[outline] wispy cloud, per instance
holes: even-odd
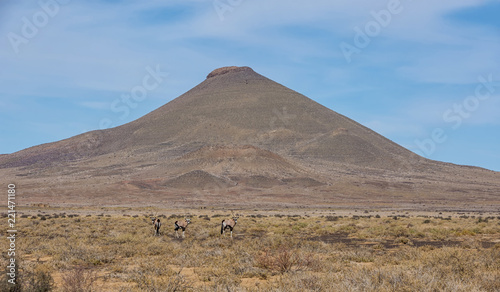
[[[110,103],[106,102],[101,102],[93,101],[95,102],[88,101],[90,102],[80,102],[79,105],[80,105],[87,108],[99,110],[108,110],[110,107]]]

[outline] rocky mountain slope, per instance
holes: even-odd
[[[318,206],[405,206],[409,208],[436,206],[455,208],[500,206],[500,173],[478,168],[454,165],[424,159],[360,124],[319,104],[312,100],[257,73],[248,67],[224,67],[212,71],[204,81],[189,91],[154,111],[132,122],[115,128],[90,132],[57,142],[32,147],[12,154],[0,156],[0,176],[3,181],[16,182],[22,189],[26,202],[48,202],[54,204],[95,204],[118,205],[167,203],[180,205],[281,206],[313,205]]]

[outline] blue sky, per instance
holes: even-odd
[[[215,68],[232,65],[252,67],[256,71],[309,97],[322,104],[367,126],[410,150],[432,159],[500,170],[500,1],[460,0],[425,1],[397,0],[294,1],[234,0],[93,1],[57,0],[25,1],[5,0],[0,3],[0,153],[11,153],[31,146],[63,139],[91,130],[123,124],[138,118],[178,96],[202,81]],[[121,97],[130,94],[142,94],[140,100],[127,105]],[[149,79],[149,89],[144,92],[144,78],[156,70],[162,78]],[[126,112],[117,110],[120,106],[129,108]]]

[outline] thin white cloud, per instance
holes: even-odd
[[[80,105],[87,108],[99,110],[109,110],[110,108],[110,103],[106,102],[90,101],[85,101],[87,102],[83,102],[77,103]]]
[[[500,49],[500,41],[494,42],[484,42],[480,44],[471,39],[470,44],[460,49],[448,49],[432,51],[428,50],[426,55],[422,55],[409,66],[404,66],[397,69],[400,74],[419,82],[455,84],[467,84],[476,83],[478,76],[486,74],[500,74]]]

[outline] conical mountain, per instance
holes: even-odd
[[[97,181],[96,186],[108,181],[109,186],[119,187],[124,193],[137,191],[136,187],[166,194],[172,188],[181,186],[188,190],[191,183],[194,188],[201,189],[210,181],[220,192],[232,189],[236,190],[246,183],[247,187],[275,188],[278,193],[293,186],[295,191],[312,186],[323,188],[324,193],[366,193],[378,193],[386,188],[385,182],[407,180],[399,188],[410,194],[415,193],[417,182],[411,181],[411,177],[420,177],[423,181],[427,181],[422,174],[440,173],[444,176],[465,170],[451,165],[426,160],[354,121],[319,104],[305,96],[279,84],[257,73],[249,67],[222,67],[211,72],[205,80],[184,94],[150,113],[130,123],[111,129],[90,132],[61,141],[37,146],[8,155],[0,156],[0,168],[15,168],[17,175],[26,178],[41,179],[43,170],[46,177],[56,176],[66,184],[73,194],[79,190],[64,177],[78,178],[87,183]],[[344,189],[347,182],[371,175],[371,184],[365,184],[356,191]],[[484,171],[477,169],[467,171],[471,177],[482,176]],[[335,191],[327,187],[337,183]]]
[[[117,130],[116,133],[124,136],[114,140],[121,141],[126,140],[128,145],[151,145],[172,142],[178,143],[239,144],[251,144],[282,154],[295,155],[347,162],[361,163],[367,165],[383,162],[394,162],[395,158],[407,157],[411,154],[407,150],[353,121],[327,108],[296,92],[258,74],[248,67],[224,67],[216,70],[209,74],[205,81],[173,101],[145,116]]]
[[[233,144],[240,145],[249,144],[282,154],[308,158],[314,158],[379,167],[389,167],[400,159],[405,159],[411,155],[409,151],[355,122],[327,108],[300,94],[258,74],[248,67],[225,67],[213,71],[208,75],[206,80],[179,97],[141,118],[125,125],[93,134],[100,136],[97,141],[75,151],[75,146],[93,138],[87,134],[63,141],[35,147],[45,161],[68,160],[125,150],[145,147],[149,149],[181,146],[185,147],[184,151],[191,151],[207,144]],[[38,161],[18,156],[13,165],[27,165]]]

